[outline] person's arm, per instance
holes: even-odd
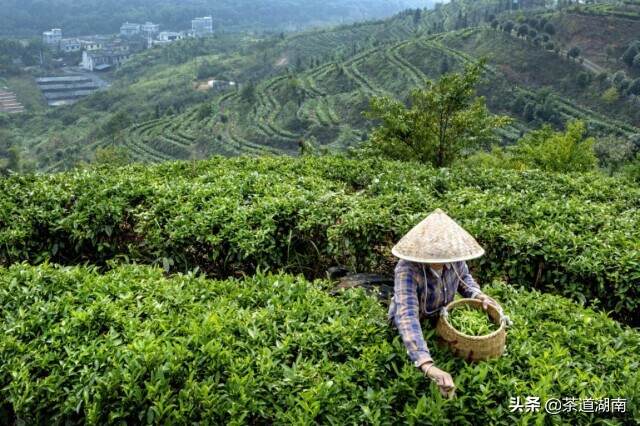
[[[476,298],[483,293],[479,286],[474,279],[470,273],[467,265],[465,261],[457,263],[459,265],[452,265],[454,268],[454,273],[457,272],[460,279],[458,287],[458,291],[463,297],[468,298]]]
[[[488,304],[492,304],[499,308],[499,304],[493,299],[482,291],[470,273],[467,265],[464,261],[459,264],[458,270],[460,279],[458,288],[458,292],[465,298],[473,298],[481,300],[483,303],[483,309],[487,309]]]
[[[395,270],[394,291],[394,298],[396,306],[396,312],[394,316],[394,322],[400,334],[409,356],[416,367],[421,368],[422,365],[429,362],[433,362],[430,352],[424,339],[419,319],[419,306],[416,283],[415,273],[409,265],[404,263],[399,263]]]

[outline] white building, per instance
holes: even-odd
[[[178,40],[185,39],[185,34],[181,32],[176,32],[164,31],[159,33],[157,39],[153,40],[149,39],[149,47],[168,44]]]
[[[81,46],[82,46],[82,50],[90,51],[94,51],[99,50],[103,48],[103,43],[99,41],[93,40],[80,40]]]
[[[141,32],[147,36],[151,36],[158,33],[159,31],[159,26],[158,24],[154,24],[151,22],[145,22],[147,23],[141,25]]]
[[[51,46],[58,46],[62,38],[62,33],[61,29],[50,29],[52,30],[43,32],[43,43],[44,43]]]
[[[130,53],[125,51],[120,51],[102,50],[93,52],[83,51],[82,61],[80,65],[83,69],[90,71],[102,71],[112,67],[117,67],[130,58]]]
[[[202,36],[213,33],[213,27],[212,16],[206,17],[199,17],[192,20],[192,31],[195,37]]]
[[[125,21],[120,28],[120,34],[124,36],[131,36],[139,34],[141,30],[141,25],[139,24],[126,22]]]
[[[78,52],[81,50],[82,46],[80,40],[76,39],[62,39],[60,42],[60,50],[66,53]]]

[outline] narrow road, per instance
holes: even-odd
[[[586,69],[596,74],[597,74],[608,71],[605,68],[593,62],[586,58],[582,57],[582,61],[581,65]],[[565,50],[560,50],[559,54],[565,57],[567,57],[567,51]],[[580,58],[579,58],[575,60],[578,64]]]

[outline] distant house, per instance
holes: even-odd
[[[80,40],[81,45],[81,49],[85,51],[95,51],[103,49],[104,46],[102,41],[94,40],[88,40],[82,39],[84,40]]]
[[[192,31],[193,35],[197,37],[202,36],[213,33],[213,27],[212,16],[206,17],[199,17],[192,20]]]
[[[126,22],[125,21],[120,28],[120,34],[127,37],[136,35],[140,33],[141,31],[141,25],[139,24]]]
[[[157,45],[163,45],[171,43],[175,41],[180,40],[185,38],[185,34],[181,32],[176,32],[164,31],[159,33],[157,39],[153,40],[150,40],[150,47]]]
[[[207,82],[207,84],[210,89],[217,90],[223,90],[230,87],[235,87],[236,83],[232,81],[218,80],[212,79]]]
[[[130,55],[129,51],[119,51],[103,49],[98,51],[88,52],[90,51],[83,51],[83,55],[81,65],[82,68],[89,71],[102,71],[110,68],[119,66],[124,62],[129,59]]]
[[[52,30],[43,32],[43,43],[48,45],[58,47],[60,42],[62,38],[62,33],[61,29],[50,29]]]
[[[81,50],[82,46],[80,40],[76,39],[62,39],[60,42],[60,50],[66,53],[78,52]]]
[[[63,105],[73,103],[78,99],[87,96],[103,87],[106,87],[106,83],[94,77],[74,75],[61,76],[37,78],[36,82],[47,102],[51,106]]]
[[[154,24],[151,22],[145,22],[147,23],[141,25],[141,32],[148,37],[150,37],[158,33],[159,31],[159,26],[158,24]]]

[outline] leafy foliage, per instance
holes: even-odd
[[[417,222],[437,207],[443,208],[478,238],[488,253],[474,265],[478,277],[502,276],[614,311],[617,318],[637,324],[640,299],[638,291],[640,226],[637,212],[640,189],[624,181],[595,174],[577,175],[548,174],[538,171],[487,170],[469,167],[438,171],[420,164],[332,157],[306,157],[301,159],[281,158],[216,159],[200,162],[177,162],[153,167],[137,166],[83,170],[45,176],[13,176],[0,180],[0,263],[52,261],[67,264],[91,262],[106,268],[109,261],[150,263],[164,266],[168,271],[199,269],[217,277],[254,272],[257,268],[283,269],[320,277],[329,265],[344,264],[359,270],[391,271],[394,264],[389,248]]]
[[[488,111],[484,99],[476,96],[476,86],[480,78],[484,61],[467,67],[463,73],[454,73],[443,75],[437,83],[427,81],[425,87],[413,90],[411,94],[411,105],[409,109],[399,101],[384,97],[377,97],[372,99],[367,117],[381,121],[381,125],[374,129],[365,150],[372,154],[400,160],[413,160],[441,167],[450,165],[462,153],[470,151],[496,140],[494,129],[502,127],[511,121],[506,117],[494,116]]]
[[[536,168],[547,171],[562,172],[583,172],[596,169],[597,160],[593,148],[596,139],[585,137],[586,129],[584,123],[577,121],[568,124],[566,132],[554,132],[550,126],[546,126],[539,130],[530,132],[521,139],[512,151],[516,164],[531,168]]]
[[[500,359],[470,365],[436,345],[433,330],[426,336],[440,365],[453,373],[458,390],[456,400],[443,400],[434,386],[409,362],[397,332],[389,327],[380,304],[361,290],[350,290],[332,298],[325,292],[326,282],[309,283],[300,278],[283,275],[254,277],[242,280],[212,281],[191,274],[165,278],[161,270],[136,266],[120,267],[102,276],[88,268],[32,267],[18,264],[0,271],[0,335],[0,414],[11,423],[45,424],[167,424],[217,423],[288,424],[294,423],[363,424],[429,423],[437,415],[462,425],[483,424],[510,425],[517,421],[545,423],[552,420],[544,413],[509,413],[509,397],[518,396],[605,398],[627,398],[627,413],[561,413],[552,419],[573,424],[628,424],[638,419],[640,334],[590,310],[561,298],[517,289],[497,282],[484,289],[502,303],[515,324],[508,334],[506,354]]]
[[[463,306],[458,306],[449,313],[448,321],[456,330],[464,334],[474,336],[481,336],[489,334],[498,329],[498,327],[484,311],[468,305],[461,305]]]

